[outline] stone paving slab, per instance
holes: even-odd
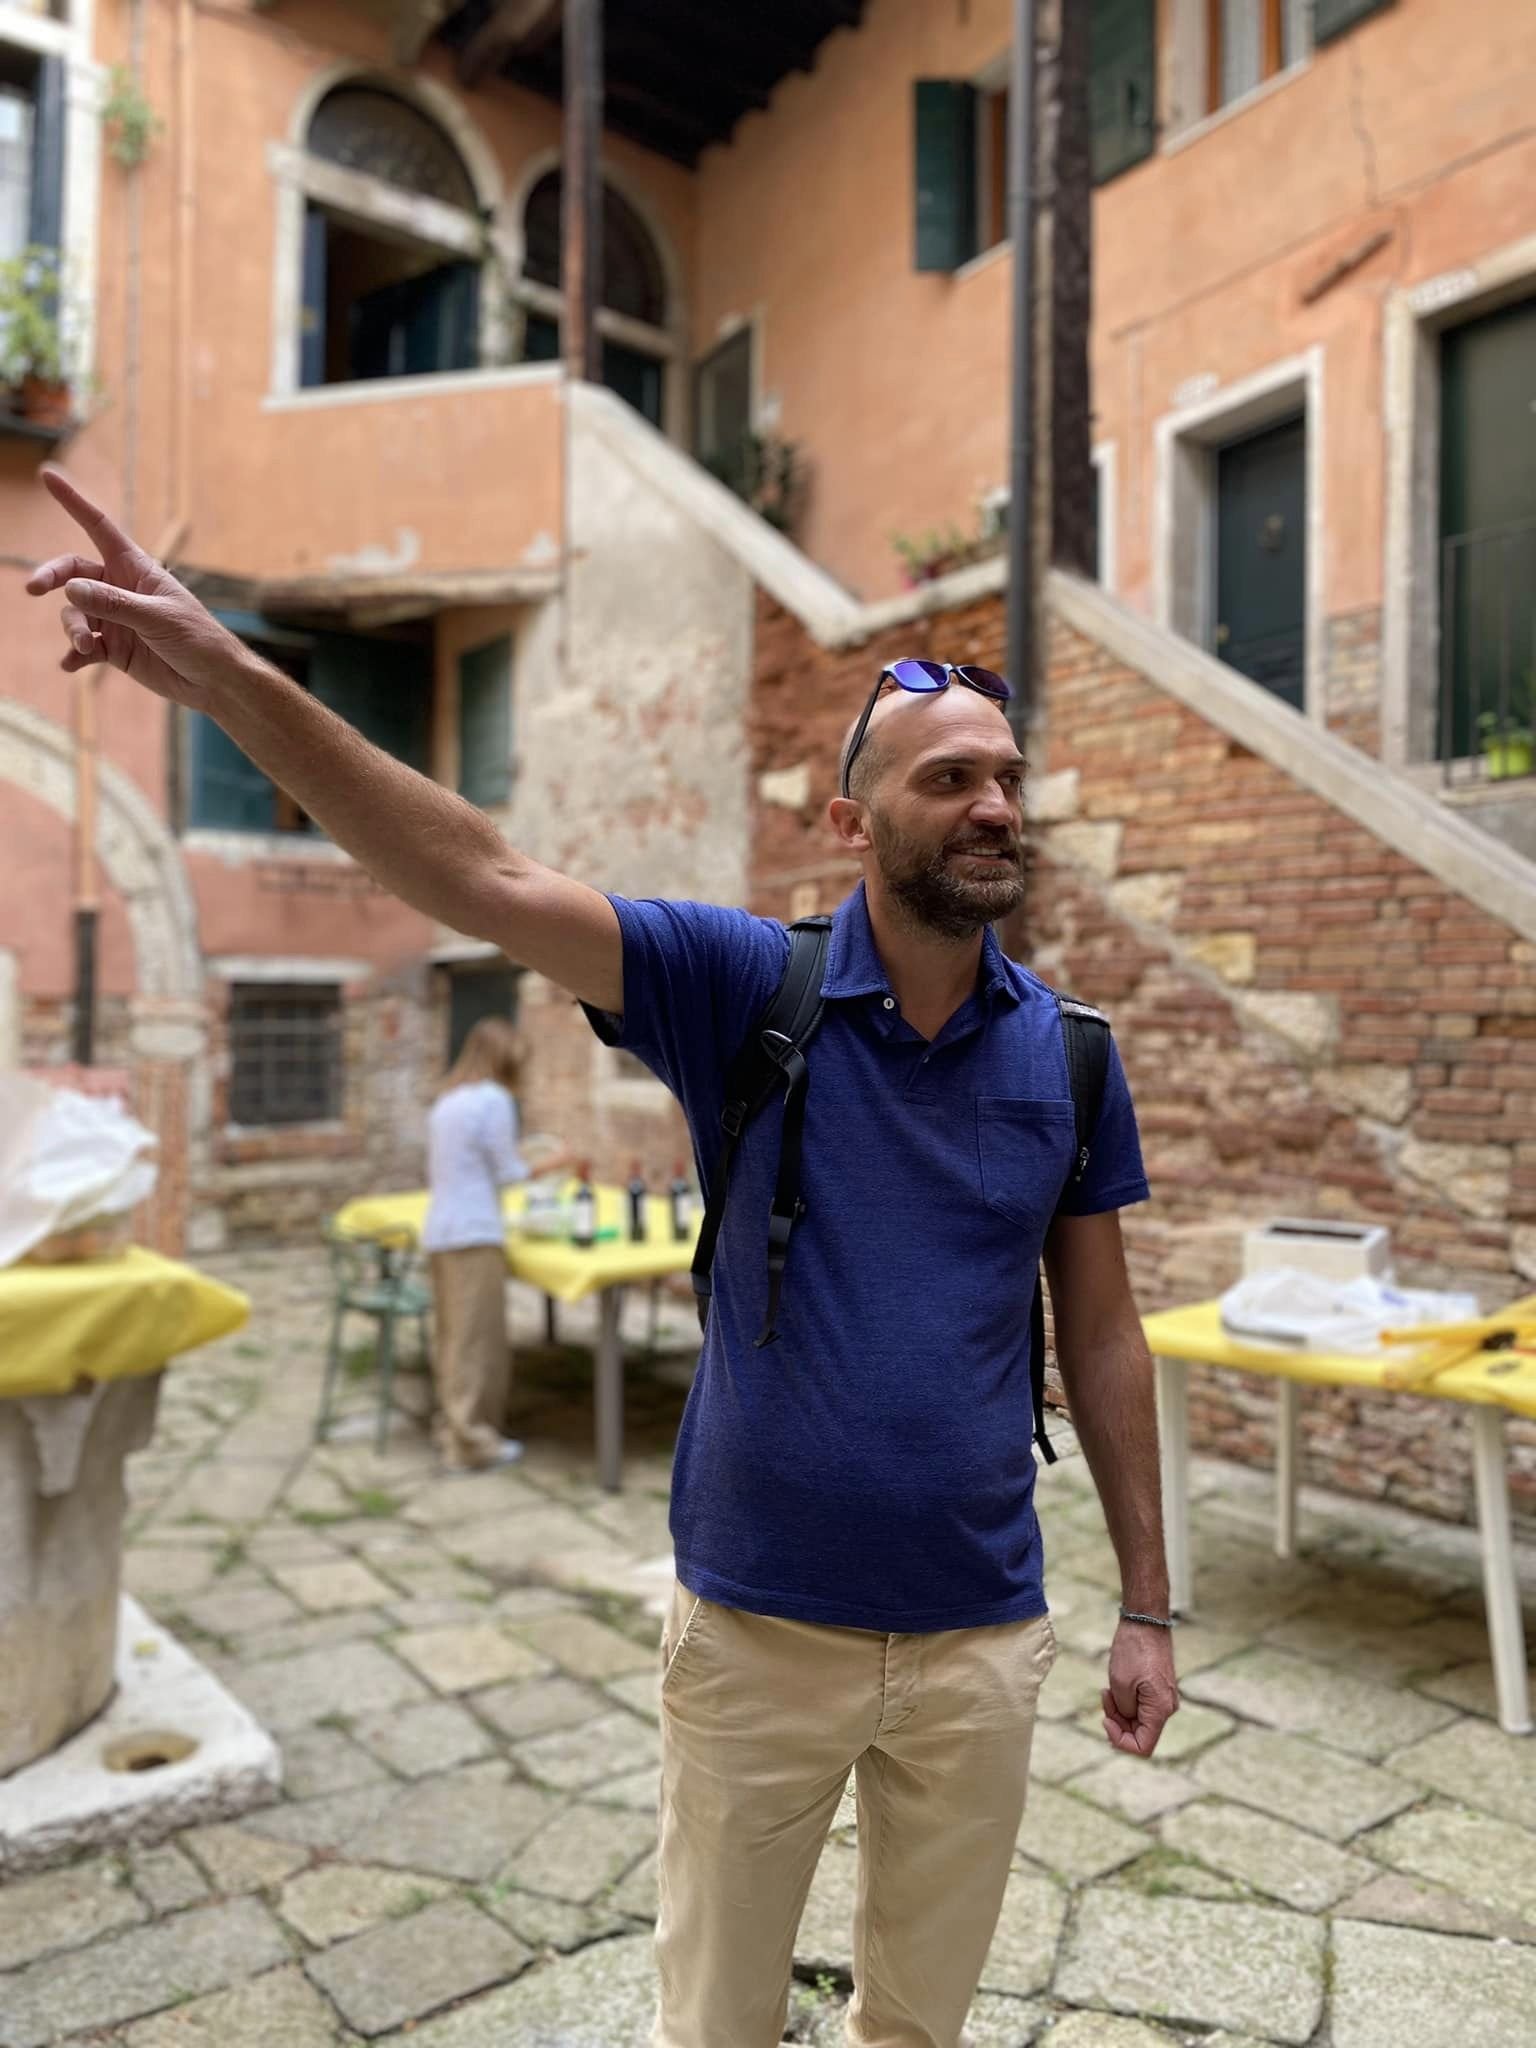
[[[1332,2048],[1505,2048],[1531,2048],[1536,2041],[1536,1950],[1445,1935],[1341,1921],[1334,1929]]]
[[[519,1768],[532,1779],[561,1790],[575,1791],[659,1761],[659,1736],[657,1730],[621,1709],[568,1730],[555,1730],[517,1745],[512,1752]]]
[[[547,1674],[551,1663],[510,1632],[510,1627],[486,1622],[464,1627],[449,1627],[403,1635],[393,1642],[395,1652],[441,1692],[462,1693],[514,1679]]]
[[[1041,2038],[1043,2048],[1182,2048],[1181,2037],[1162,2028],[1140,2020],[1112,2014],[1079,2011],[1062,2016]]]
[[[1147,1760],[1119,1752],[1070,1778],[1070,1792],[1111,1810],[1133,1824],[1148,1822],[1200,1796],[1201,1788],[1191,1777],[1173,1768],[1158,1768]]]
[[[1190,1771],[1199,1786],[1342,1843],[1414,1803],[1418,1790],[1387,1769],[1346,1757],[1315,1742],[1265,1729],[1246,1728],[1197,1758]]]
[[[396,1589],[357,1559],[338,1559],[334,1562],[293,1563],[271,1567],[273,1579],[303,1608],[313,1613],[380,1605],[395,1597]]]
[[[549,1820],[556,1807],[549,1796],[532,1788],[489,1779],[474,1770],[425,1780],[398,1796],[387,1813],[349,1839],[347,1849],[354,1861],[379,1863],[478,1883],[490,1878],[516,1849]]]
[[[1215,1746],[1239,1725],[1233,1716],[1216,1708],[1198,1703],[1184,1696],[1178,1711],[1163,1728],[1153,1760],[1156,1767],[1184,1765],[1186,1760]],[[1081,1724],[1104,1745],[1101,1721],[1096,1717],[1091,1724]]]
[[[117,2038],[125,2048],[335,2048],[340,2033],[334,2010],[310,1984],[299,1967],[291,1965],[266,1972],[232,1988],[202,1997],[135,2024]]]
[[[356,1743],[389,1769],[411,1778],[444,1771],[493,1753],[493,1739],[477,1719],[457,1703],[443,1700],[365,1718],[352,1731]]]
[[[386,1651],[369,1642],[349,1642],[313,1650],[247,1667],[240,1672],[236,1684],[237,1695],[264,1726],[279,1734],[316,1722],[343,1706],[349,1714],[364,1714],[429,1698],[424,1682]]]
[[[1445,1933],[1473,1935],[1489,1939],[1536,1943],[1536,1925],[1503,1912],[1473,1905],[1442,1886],[1424,1883],[1391,1871],[1377,1876],[1335,1908],[1335,1917],[1421,1928]]]
[[[1332,1747],[1369,1759],[1378,1759],[1413,1742],[1454,1718],[1451,1708],[1410,1693],[1376,1684],[1284,1651],[1255,1647],[1184,1681],[1190,1695],[1289,1733],[1310,1735]]]
[[[53,1951],[76,1948],[93,1939],[144,1920],[147,1916],[142,1902],[111,1863],[95,1860],[68,1869],[0,1885],[0,1972],[9,1971]]]
[[[1377,1867],[1364,1857],[1348,1853],[1274,1817],[1221,1800],[1209,1798],[1165,1818],[1161,1831],[1164,1844],[1291,1906],[1318,1913],[1368,1882]]]
[[[627,1676],[605,1681],[604,1688],[609,1696],[654,1723],[660,1723],[660,1673],[658,1660],[653,1657],[652,1668],[636,1671]]]
[[[1030,1762],[1030,1779],[1058,1783],[1105,1760],[1109,1752],[1102,1731],[1097,1737],[1069,1723],[1037,1720],[1032,1735]]]
[[[208,1590],[179,1602],[179,1612],[200,1629],[220,1638],[230,1638],[268,1629],[301,1618],[301,1608],[284,1593],[263,1585],[232,1587],[216,1579]]]
[[[502,1876],[519,1888],[587,1905],[635,1864],[655,1841],[654,1816],[575,1803],[562,1809],[545,1827],[523,1844],[505,1866]]]
[[[1059,1654],[1039,1693],[1038,1713],[1044,1720],[1068,1720],[1080,1714],[1096,1712],[1100,1705],[1100,1697],[1106,1682],[1106,1668],[1102,1660],[1084,1658],[1064,1648]]]
[[[512,1983],[395,2038],[405,2048],[486,2048],[501,2042],[517,2048],[647,2048],[656,2005],[651,1937],[647,1935],[600,1941],[518,1978]]]
[[[1308,2043],[1322,2016],[1325,1928],[1320,1921],[1278,1909],[1171,1898],[1144,1898],[1128,1892],[1103,1890],[1082,1897],[1053,1988],[1057,1996],[1075,2004],[1105,2007],[1128,2015],[1252,2031],[1287,2045]]]
[[[192,1996],[220,1988],[290,1960],[287,1945],[273,1917],[255,1899],[240,1900],[191,1909],[171,1919],[99,1941],[90,1948],[35,1962],[0,1983],[0,2048],[44,2048],[62,2036],[138,2018]]]
[[[285,1886],[276,1901],[277,1915],[315,1948],[324,1948],[384,1921],[408,1915],[444,1896],[450,1888],[443,1880],[420,1873],[345,1864],[332,1864],[302,1873]]]
[[[355,2030],[366,2036],[375,2037],[514,1976],[531,1960],[530,1952],[517,1938],[467,1900],[451,1900],[426,1907],[412,1917],[362,1933],[309,1960],[306,1970]]]
[[[1434,1805],[1405,1814],[1368,1837],[1371,1854],[1381,1862],[1447,1888],[1474,1903],[1524,1919],[1536,1927],[1536,1840],[1529,1832],[1481,1811]]]
[[[622,1806],[637,1812],[645,1812],[654,1818],[659,1810],[661,1772],[659,1763],[616,1779],[608,1780],[588,1790],[586,1796],[592,1803]]]
[[[558,1676],[495,1687],[472,1694],[468,1702],[475,1712],[513,1742],[557,1729],[566,1728],[604,1713],[606,1704],[601,1694],[567,1677]]]
[[[250,1817],[248,1825],[254,1833],[323,1853],[336,1853],[361,1830],[392,1809],[399,1796],[399,1786],[388,1780],[309,1800],[286,1803]]]
[[[1035,1873],[1015,1870],[1009,1875],[998,1923],[981,1976],[981,1989],[1023,1997],[1047,1989],[1056,1962],[1057,1948],[1067,1909],[1067,1896],[1058,1885]]]
[[[169,1843],[153,1848],[130,1848],[127,1859],[134,1888],[153,1912],[164,1915],[208,1897],[208,1885],[202,1873],[178,1844]]]
[[[1019,1852],[1031,1861],[1071,1881],[1082,1883],[1101,1877],[1131,1861],[1153,1846],[1151,1836],[1114,1818],[1071,1792],[1044,1784],[1032,1786],[1018,1840]]]
[[[586,1614],[554,1614],[515,1625],[521,1638],[574,1677],[596,1680],[608,1680],[639,1672],[654,1674],[658,1660],[658,1648],[640,1644]]]
[[[208,1876],[215,1891],[227,1895],[264,1889],[280,1882],[308,1861],[308,1848],[270,1838],[236,1824],[220,1824],[187,1831],[179,1838]],[[278,1814],[292,1809],[276,1809]]]
[[[574,1510],[546,1504],[542,1507],[453,1530],[450,1541],[453,1559],[494,1579],[521,1580],[538,1575],[542,1566],[553,1566],[574,1555],[603,1552],[617,1564],[628,1563],[628,1552]]]
[[[290,1733],[282,1743],[283,1787],[292,1799],[305,1800],[385,1781],[389,1777],[383,1765],[338,1727],[316,1725]]]
[[[1388,1768],[1416,1787],[1427,1787],[1469,1805],[1484,1807],[1536,1833],[1536,1740],[1512,1737],[1482,1721],[1462,1720],[1389,1757]]]

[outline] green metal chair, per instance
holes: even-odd
[[[375,1364],[379,1380],[375,1448],[382,1453],[387,1440],[395,1365],[395,1323],[414,1316],[418,1324],[420,1356],[424,1362],[431,1354],[427,1320],[433,1303],[430,1289],[416,1278],[417,1254],[408,1243],[363,1242],[345,1237],[330,1221],[325,1229],[333,1276],[333,1308],[325,1374],[315,1440],[324,1440],[330,1428],[336,1383],[341,1368],[343,1327],[348,1314],[369,1316],[376,1324]]]

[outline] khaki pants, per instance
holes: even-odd
[[[433,1253],[430,1260],[435,1313],[433,1368],[439,1411],[434,1428],[439,1450],[449,1465],[476,1467],[491,1461],[502,1440],[510,1371],[506,1318],[506,1262],[503,1248],[491,1246]]]
[[[855,1989],[847,2038],[859,2048],[955,2048],[993,1936],[1023,1812],[1037,1696],[1057,1647],[1048,1619],[928,1634],[894,1635],[768,1618],[698,1599],[676,1584],[662,1639],[662,1766],[657,1953],[661,2006],[652,2048],[778,2048],[786,2018],[795,1935],[820,1854],[851,1766],[856,1775],[859,1857],[852,1954]]]

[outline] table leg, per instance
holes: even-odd
[[[1531,1700],[1526,1667],[1524,1632],[1511,1535],[1503,1410],[1479,1405],[1472,1410],[1474,1469],[1482,1546],[1485,1598],[1500,1727],[1512,1735],[1532,1732]]]
[[[1171,1606],[1175,1613],[1187,1613],[1192,1605],[1192,1579],[1189,1532],[1187,1361],[1159,1356],[1155,1361],[1166,1560],[1169,1573]]]
[[[605,1490],[616,1493],[621,1490],[623,1427],[623,1356],[620,1325],[624,1289],[616,1285],[602,1289],[599,1296],[599,1334],[595,1360],[596,1449],[599,1482]]]
[[[1296,1555],[1300,1386],[1295,1380],[1280,1378],[1277,1383],[1276,1522],[1274,1545],[1276,1556],[1288,1560]]]
[[[546,1342],[553,1349],[558,1343],[557,1303],[552,1295],[546,1295],[544,1305]]]

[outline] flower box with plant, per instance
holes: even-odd
[[[1480,746],[1490,780],[1528,776],[1536,771],[1536,669],[1527,670],[1511,689],[1505,714],[1486,710],[1475,720]]]
[[[0,263],[0,386],[5,387],[10,412],[38,425],[62,429],[70,423],[78,380],[74,345],[62,303],[58,257],[54,250],[35,245]]]
[[[732,445],[707,458],[704,467],[770,525],[787,536],[793,532],[798,519],[804,491],[805,475],[798,444],[768,434],[748,432]]]
[[[900,562],[903,585],[909,588],[934,580],[960,568],[989,559],[1001,552],[1005,537],[1002,528],[983,525],[975,534],[968,536],[952,523],[940,529],[933,529],[915,536],[897,533],[891,537],[891,545]]]

